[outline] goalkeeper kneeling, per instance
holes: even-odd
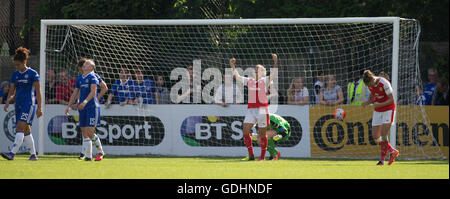
[[[269,114],[270,123],[267,127],[266,135],[268,139],[268,142],[267,149],[269,152],[270,156],[269,160],[278,160],[281,154],[275,147],[275,144],[278,143],[282,142],[286,140],[290,137],[291,132],[290,131],[290,124],[282,117],[276,114]],[[259,135],[256,133],[252,133],[252,138],[254,141],[258,141],[258,145],[259,143]]]

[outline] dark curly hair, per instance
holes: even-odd
[[[19,61],[23,62],[29,58],[30,49],[29,51],[28,49],[23,47],[20,47],[16,49],[15,54],[13,58],[14,61]]]

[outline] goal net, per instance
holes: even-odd
[[[186,155],[245,155],[246,151],[242,136],[242,125],[249,96],[247,87],[230,77],[229,59],[236,58],[236,66],[242,76],[254,77],[254,67],[258,64],[265,66],[268,75],[274,71],[271,53],[277,54],[279,59],[278,76],[271,86],[270,97],[271,111],[286,118],[291,123],[291,136],[284,142],[276,143],[277,148],[289,156],[297,157],[378,158],[379,148],[372,137],[371,120],[374,106],[364,108],[356,103],[369,93],[357,86],[363,70],[368,69],[380,76],[384,75],[392,84],[398,107],[389,142],[399,150],[402,158],[444,158],[442,147],[449,147],[443,137],[449,128],[439,124],[432,130],[429,107],[415,105],[416,87],[422,87],[418,62],[418,47],[420,27],[416,20],[391,17],[377,18],[272,19],[214,20],[43,20],[41,30],[41,77],[45,85],[46,109],[50,114],[43,123],[43,152],[78,152],[81,148],[81,131],[77,126],[78,112],[72,111],[70,116],[64,116],[64,104],[70,94],[60,88],[71,87],[78,74],[77,61],[83,57],[93,59],[96,65],[95,71],[110,88],[101,101],[101,126],[96,128],[106,153],[140,153]],[[336,108],[343,108],[347,113],[344,121],[334,120],[333,113]],[[335,98],[342,101],[333,105],[321,105],[318,99],[321,92],[326,103],[327,98]],[[323,82],[321,90],[316,86],[317,81]],[[231,92],[231,101],[226,99]]]

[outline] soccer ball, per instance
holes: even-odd
[[[346,111],[345,113],[344,109],[339,108],[335,110],[334,114],[334,118],[338,120],[342,120],[340,121],[344,120],[344,119],[346,115]]]

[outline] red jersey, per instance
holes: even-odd
[[[62,82],[57,84],[56,87],[56,99],[59,100],[63,100],[67,102],[69,102],[74,86],[75,88],[75,84],[76,80],[73,79],[69,79],[69,82]]]
[[[388,100],[389,99],[388,94],[393,94],[393,90],[389,81],[384,78],[380,77],[378,82],[376,85],[368,87],[374,100],[374,102],[382,103]],[[376,108],[375,107],[375,111],[379,112],[383,112],[391,110],[395,110],[395,103],[393,102],[390,104],[382,107]]]
[[[243,81],[244,83],[248,88],[248,108],[253,108],[268,107],[267,92],[268,94],[269,77],[265,77],[258,80],[257,81],[253,78],[249,78],[243,77]]]

